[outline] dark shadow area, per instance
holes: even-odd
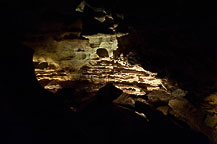
[[[40,0],[31,2],[21,1],[14,2],[10,1],[1,4],[1,12],[3,20],[1,28],[3,38],[1,40],[2,57],[6,57],[3,61],[3,88],[1,105],[3,106],[1,129],[3,133],[0,143],[5,144],[59,144],[100,143],[104,144],[115,143],[139,143],[156,144],[160,143],[173,144],[209,144],[208,138],[202,134],[194,131],[188,126],[182,122],[171,116],[166,117],[161,113],[151,108],[143,103],[135,103],[135,109],[132,109],[112,103],[114,99],[120,96],[121,92],[110,84],[100,89],[92,101],[90,101],[78,112],[74,112],[69,109],[72,103],[77,104],[74,100],[65,101],[64,97],[50,93],[40,86],[35,76],[32,58],[34,51],[20,43],[20,40],[26,33],[34,30],[34,26],[41,20],[41,16],[45,10],[51,13],[70,13],[70,9],[74,10],[80,1],[74,1],[65,3],[58,1],[44,1]],[[141,65],[154,72],[159,72],[162,77],[166,75],[172,79],[178,81],[181,87],[193,92],[211,87],[216,83],[217,79],[216,72],[217,65],[216,60],[216,21],[215,10],[208,4],[198,2],[190,3],[179,0],[175,2],[162,2],[157,5],[153,2],[142,4],[140,2],[114,1],[110,2],[106,0],[104,4],[95,0],[96,6],[100,5],[113,14],[117,12],[124,13],[127,18],[120,24],[119,31],[131,30],[129,27],[134,27],[136,33],[131,32],[126,41],[133,41],[135,45],[126,45],[122,43],[119,45],[126,54],[132,49],[136,52]],[[82,17],[84,25],[81,33],[90,34],[101,32],[106,33],[113,33],[105,28],[109,27],[112,23],[100,23]],[[200,102],[201,97],[194,94],[188,94],[188,99],[195,103]],[[71,89],[60,93],[66,96],[73,96],[78,95]],[[134,113],[135,111],[146,114],[147,119]],[[91,12],[87,9],[83,14],[91,16]],[[68,20],[68,16],[64,18],[60,15],[60,21]],[[163,15],[171,15],[173,16],[159,17],[159,13]],[[206,95],[213,91],[212,88]],[[84,91],[81,95],[87,95]]]
[[[9,104],[12,106],[10,112],[7,116],[7,122],[4,124],[8,133],[7,143],[11,144],[14,143],[32,144],[45,143],[59,144],[72,143],[132,143],[140,142],[149,143],[196,143],[204,144],[208,143],[208,139],[201,134],[192,131],[186,126],[180,127],[157,111],[144,104],[140,103],[136,104],[136,110],[147,115],[147,119],[141,117],[134,113],[134,110],[114,104],[111,102],[121,94],[121,91],[110,84],[100,89],[96,95],[94,100],[90,102],[78,113],[73,112],[65,109],[63,103],[63,99],[47,92],[41,87],[35,79],[33,68],[32,58],[31,57],[33,52],[22,45],[12,45],[19,49],[18,54],[16,58],[20,60],[19,67],[19,79],[14,82],[17,82],[14,95],[6,93]],[[73,97],[73,91],[66,91],[66,95],[71,95]],[[22,86],[20,82],[20,81],[22,81]]]

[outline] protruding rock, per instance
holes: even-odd
[[[180,99],[176,99],[170,100],[168,104],[171,109],[170,113],[176,117],[186,122],[192,128],[198,131],[200,131],[204,133],[205,134],[210,135],[207,133],[210,133],[207,128],[207,127],[204,123],[204,114],[202,113],[195,107],[186,99],[182,98],[178,98]]]
[[[135,102],[134,98],[132,98],[129,94],[125,93],[122,93],[118,98],[113,101],[115,103],[128,106],[133,108],[134,106],[135,108]]]
[[[168,113],[169,107],[167,106],[159,106],[161,107],[157,107],[157,110],[161,112],[165,115],[169,114]]]
[[[182,90],[183,89],[177,89],[173,91],[171,95],[174,97],[184,97],[185,96],[187,92]]]
[[[148,99],[152,102],[154,103],[161,102],[166,102],[164,103],[170,102],[168,101],[172,99],[172,98],[170,94],[166,91],[162,90],[153,90],[151,93],[147,94]]]

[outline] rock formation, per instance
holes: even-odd
[[[216,37],[215,4],[197,2],[193,3],[180,0],[169,2],[164,1],[157,3],[152,1],[143,3],[139,1],[109,0],[102,1],[98,0],[50,1],[37,0],[32,3],[22,1],[7,5],[2,9],[6,15],[3,20],[2,35],[4,36],[2,48],[7,50],[7,64],[5,64],[6,73],[9,74],[8,79],[5,84],[9,89],[5,98],[5,109],[10,112],[8,121],[20,123],[25,129],[19,136],[22,140],[24,134],[29,138],[23,143],[39,143],[43,142],[61,143],[74,142],[71,136],[82,143],[88,143],[87,141],[103,143],[131,143],[141,141],[155,143],[160,141],[170,143],[208,143],[206,136],[211,143],[217,143],[217,112],[216,108],[217,98],[216,92],[217,86],[217,62],[215,50],[216,44]],[[33,141],[31,135],[38,140]],[[12,138],[17,134],[12,133]],[[9,143],[14,143],[13,139]],[[10,129],[14,130],[12,125]],[[64,131],[63,133],[56,131]]]

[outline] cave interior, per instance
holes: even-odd
[[[3,83],[3,109],[2,118],[3,144],[73,144],[94,143],[111,144],[115,143],[180,144],[217,144],[217,86],[216,25],[216,3],[180,0],[168,1],[157,1],[93,0],[38,0],[26,1],[22,0],[14,2],[9,0],[1,3],[2,30],[1,49],[7,52],[2,52],[2,56],[6,56],[3,61],[3,73],[2,77],[6,79]]]

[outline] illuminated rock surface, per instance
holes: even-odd
[[[96,92],[99,88],[104,86],[107,83],[113,83],[117,87],[121,89],[125,92],[129,94],[141,95],[145,95],[147,91],[158,90],[161,86],[162,93],[166,93],[167,90],[163,84],[161,79],[156,78],[157,73],[152,73],[143,69],[140,65],[132,65],[127,62],[123,57],[114,59],[114,52],[118,49],[117,35],[107,35],[97,34],[99,35],[83,36],[90,40],[77,40],[58,42],[54,41],[49,41],[50,44],[40,47],[35,47],[35,54],[33,60],[36,64],[35,69],[36,76],[39,81],[43,87],[52,91],[56,91],[62,87],[70,87],[66,82],[81,81],[88,81],[89,83],[87,87],[87,91]],[[89,87],[97,87],[92,89]],[[56,47],[53,47],[54,43]],[[105,50],[100,52],[99,50]],[[92,84],[94,86],[89,86]]]
[[[217,133],[217,93],[213,93],[215,94],[211,94],[210,96],[206,97],[204,101],[204,105],[202,106],[203,108],[208,114],[206,117],[205,121],[206,125],[210,127],[211,128],[212,128],[216,129],[216,133]]]
[[[112,34],[96,34],[94,35],[86,35],[84,40],[79,39],[58,41],[53,40],[45,41],[39,45],[32,43],[28,43],[35,51],[33,59],[35,66],[35,71],[36,77],[40,84],[46,89],[54,93],[60,94],[59,90],[66,88],[71,89],[75,89],[77,91],[77,98],[73,98],[73,103],[77,100],[76,104],[69,104],[70,109],[75,112],[82,108],[89,101],[90,101],[100,88],[104,87],[107,83],[111,83],[116,87],[120,89],[124,92],[119,98],[114,101],[114,103],[134,108],[137,101],[147,104],[153,104],[157,106],[156,109],[166,115],[169,113],[189,124],[195,130],[200,131],[206,134],[211,133],[208,127],[215,127],[215,116],[208,115],[205,121],[206,125],[204,125],[204,115],[185,99],[187,92],[179,88],[177,84],[171,82],[166,78],[161,79],[157,77],[157,73],[153,73],[144,69],[137,64],[130,64],[126,58],[121,53],[119,57],[115,56],[116,52],[118,49],[118,42],[117,38],[127,34],[110,35]],[[144,114],[136,111],[136,114],[146,117]],[[148,97],[145,99],[139,97],[139,96]],[[83,91],[88,92],[82,96]]]
[[[72,135],[78,135],[81,126],[83,136],[78,138],[84,140],[88,139],[104,140],[110,136],[110,131],[116,139],[120,135],[120,144],[122,138],[127,142],[127,138],[145,141],[149,139],[151,143],[167,139],[170,143],[186,143],[183,138],[187,138],[187,143],[205,143],[203,136],[194,135],[193,130],[200,132],[207,136],[213,144],[217,143],[216,110],[217,68],[216,51],[216,23],[214,10],[204,2],[199,2],[194,3],[177,1],[169,2],[163,1],[158,3],[147,0],[144,5],[141,1],[105,0],[45,1],[37,0],[34,4],[17,2],[10,9],[2,13],[10,13],[11,18],[2,21],[7,24],[2,27],[4,34],[9,39],[4,42],[2,47],[9,50],[6,54],[11,61],[6,66],[6,73],[11,72],[8,77],[10,80],[7,84],[10,89],[7,93],[12,93],[8,101],[13,101],[12,106],[16,113],[23,113],[33,116],[34,126],[42,136],[57,132],[56,136],[60,135],[64,138],[59,140],[60,144],[67,134],[70,141]],[[73,114],[85,114],[81,122],[74,120]],[[28,120],[14,116],[9,120],[18,119],[24,124],[29,124]],[[34,76],[31,61],[33,53],[30,48],[34,50],[33,61],[35,74]],[[176,123],[181,129],[173,129],[170,123]],[[121,90],[122,94],[113,95],[112,90]],[[16,56],[10,55],[15,48]],[[61,122],[59,115],[65,116]],[[44,119],[48,122],[41,126]],[[21,43],[29,48],[24,48]],[[77,131],[73,134],[74,127]],[[50,130],[46,130],[48,124]],[[26,52],[23,48],[31,52]],[[112,83],[114,87],[107,83]],[[109,95],[117,97],[115,99]],[[90,106],[91,110],[87,111]]]

